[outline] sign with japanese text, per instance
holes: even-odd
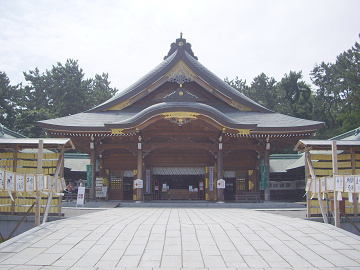
[[[261,179],[261,189],[267,189],[268,187],[268,173],[267,175],[268,169],[268,165],[260,165]]]
[[[134,182],[134,187],[137,188],[143,188],[143,180],[139,179],[136,179]]]
[[[78,187],[77,201],[77,205],[84,205],[85,195],[85,187]]]
[[[146,170],[146,193],[150,193],[150,170]]]
[[[217,188],[224,189],[225,189],[225,180],[221,179],[220,178],[217,182]]]
[[[344,191],[347,192],[354,192],[354,176],[346,176],[344,177],[345,179],[345,186]]]
[[[344,188],[344,177],[342,176],[337,175],[336,177],[335,175],[335,191],[339,191],[342,192]]]
[[[214,167],[209,167],[209,190],[212,191],[213,191],[214,183]]]
[[[92,175],[92,165],[86,165],[87,175],[87,187],[89,188],[91,187]]]

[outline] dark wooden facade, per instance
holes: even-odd
[[[216,200],[232,200],[235,194],[260,191],[260,163],[268,164],[268,157],[270,153],[295,144],[300,139],[308,137],[321,127],[322,123],[290,117],[272,112],[246,97],[222,81],[200,64],[191,49],[191,45],[182,37],[173,43],[169,52],[160,65],[133,85],[121,92],[113,98],[89,111],[71,116],[43,121],[39,123],[54,137],[70,137],[78,150],[91,154],[93,165],[96,159],[100,159],[100,176],[109,178],[109,199],[124,199],[154,199],[155,185],[159,183],[159,194],[155,194],[156,198],[161,197],[163,184],[169,185],[168,196],[174,188],[178,197],[189,192],[189,185],[198,188],[197,199]],[[138,178],[144,180],[144,188],[135,190],[132,181]],[[217,179],[226,179],[226,190],[216,188]],[[200,192],[202,184],[205,192]],[[188,196],[192,199],[194,192]]]

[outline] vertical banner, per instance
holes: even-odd
[[[92,165],[90,164],[91,165],[86,165],[87,173],[87,187],[90,188],[91,188],[92,172]]]
[[[78,187],[77,201],[77,205],[84,205],[85,193],[85,187]]]
[[[209,190],[212,191],[213,191],[214,183],[214,167],[212,166],[213,167],[209,167]]]
[[[261,189],[267,189],[268,187],[268,180],[267,173],[268,169],[267,165],[260,165],[261,175]]]
[[[146,193],[150,193],[150,170],[146,170]]]

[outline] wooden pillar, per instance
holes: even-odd
[[[143,153],[141,140],[141,136],[139,136],[138,150],[137,157],[137,179],[140,179],[144,181],[143,176]],[[136,188],[137,201],[139,202],[143,200],[142,196],[143,192],[143,188]]]
[[[267,189],[265,189],[264,198],[265,201],[270,201],[270,144],[269,137],[267,137],[266,140],[264,156],[264,165],[267,165]]]
[[[356,173],[356,153],[355,148],[351,148],[351,160],[352,174],[355,175]],[[354,216],[355,218],[358,214],[358,196],[360,196],[356,193],[354,193],[352,194],[353,198],[353,206]]]
[[[309,180],[310,178],[309,165],[307,161],[308,157],[307,159],[307,151],[308,153],[307,149],[304,154],[305,154],[305,187],[307,183],[307,181],[311,181]],[[307,211],[306,217],[309,218],[311,218],[311,196],[310,191],[306,193]]]
[[[93,136],[91,136],[90,149],[91,150],[90,154],[92,170],[91,180],[90,199],[90,200],[94,201],[95,200],[96,192],[96,155],[95,142]]]
[[[223,153],[222,149],[223,147],[222,138],[220,135],[219,142],[219,148],[217,156],[217,180],[223,179]],[[224,189],[222,188],[218,188],[217,186],[217,201],[219,202],[223,202],[224,200]]]
[[[337,146],[336,141],[332,141],[332,164],[333,168],[334,182],[335,180],[335,175],[338,174],[338,165],[337,150]],[[337,200],[338,192],[336,191],[334,191],[334,204],[335,222],[335,226],[340,228],[340,214],[339,201]]]
[[[308,165],[308,171],[310,172],[312,180],[316,181],[316,175],[314,167],[311,160],[311,156],[308,148],[304,151],[306,151],[305,158],[306,156],[306,162]],[[327,215],[325,211],[325,207],[324,207],[320,192],[318,191],[317,195],[318,197],[319,204],[322,214],[324,222],[324,223],[328,223],[328,219]]]
[[[17,171],[17,161],[18,157],[17,159],[18,153],[18,147],[17,144],[14,148],[13,165],[13,172],[16,173]],[[15,206],[16,192],[12,192],[13,201],[12,199],[11,204],[11,215],[14,215],[15,213]]]
[[[62,157],[62,166],[60,168],[59,174],[59,178],[65,177],[64,176],[64,157],[65,149],[63,148],[61,149]],[[62,216],[62,204],[63,196],[60,196],[59,194],[58,205],[58,216]]]
[[[40,190],[37,189],[36,192],[36,198],[35,217],[35,227],[39,225],[40,225],[41,205],[41,194]],[[43,140],[39,140],[38,151],[37,170],[37,174],[42,174],[42,170],[43,152]]]

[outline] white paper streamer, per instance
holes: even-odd
[[[338,201],[342,201],[342,193],[339,191],[338,190],[337,199]]]
[[[19,192],[20,196],[24,199],[25,199],[21,192]]]
[[[38,197],[32,192],[28,192],[30,195],[36,198]]]
[[[353,194],[352,193],[348,193],[349,201],[351,203],[353,203]]]
[[[315,193],[312,193],[311,199],[313,199],[315,195]]]
[[[325,192],[323,192],[322,195],[322,200],[325,200]]]
[[[8,193],[12,201],[15,202],[13,197],[10,190],[9,192],[8,190]]]

